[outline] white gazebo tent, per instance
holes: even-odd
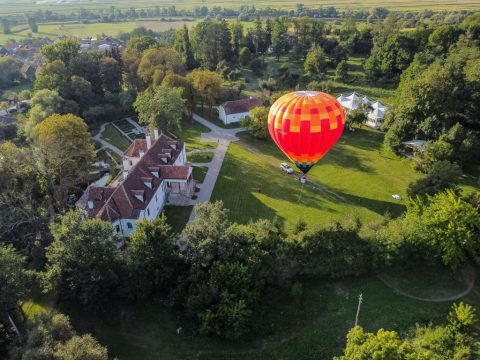
[[[374,128],[379,128],[383,123],[384,118],[387,111],[387,107],[381,103],[377,101],[378,102],[375,102],[370,105],[372,109],[367,115],[368,120],[367,121],[367,125],[368,125]]]

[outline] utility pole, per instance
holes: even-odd
[[[357,311],[355,321],[355,326],[359,325],[358,324],[358,320],[361,306],[363,299],[363,294],[360,294],[359,297]]]

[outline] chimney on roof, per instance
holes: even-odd
[[[93,201],[89,200],[87,203],[89,209],[93,209],[94,208],[94,204]]]
[[[125,180],[128,176],[129,171],[128,170],[124,170],[123,173],[123,177]]]
[[[123,167],[124,171],[126,171],[128,172],[129,168],[130,170],[131,164],[130,159],[129,159],[126,157],[124,157],[123,160]]]
[[[148,148],[149,150],[152,144],[151,137],[150,135],[146,135],[147,150]]]
[[[157,141],[159,137],[159,133],[158,128],[154,128],[154,137],[155,141]]]

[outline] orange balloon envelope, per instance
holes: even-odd
[[[271,106],[268,117],[268,126],[270,135],[276,144],[297,167],[305,174],[324,156],[339,139],[343,131],[345,123],[345,113],[339,102],[329,94],[311,91],[297,91],[282,96]]]

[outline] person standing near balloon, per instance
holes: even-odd
[[[339,102],[332,96],[326,93],[311,91],[297,91],[282,96],[271,106],[268,117],[268,127],[270,135],[275,143],[305,176],[312,167],[330,150],[340,137],[344,129],[345,123],[345,113]]]

